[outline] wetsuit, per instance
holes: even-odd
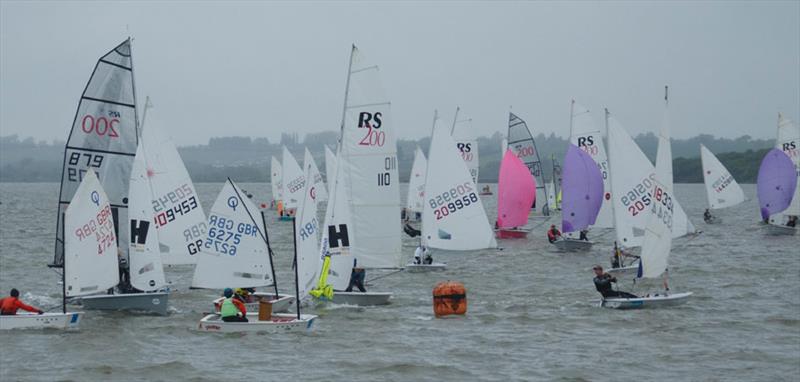
[[[362,268],[353,268],[349,284],[345,292],[352,292],[354,286],[361,292],[366,292],[364,285],[365,274],[365,270]]]
[[[22,309],[31,312],[42,314],[43,312],[40,310],[31,306],[25,304],[16,297],[7,297],[0,300],[0,315],[16,315],[18,309]]]
[[[605,298],[621,297],[622,298],[637,298],[637,296],[626,292],[620,291],[613,291],[611,283],[618,281],[615,278],[605,272],[602,276],[598,276],[593,279],[593,281],[598,292]]]

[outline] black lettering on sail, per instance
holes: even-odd
[[[338,231],[336,226],[332,225],[328,226],[328,233],[329,247],[330,249],[342,247],[349,247],[349,239],[348,232],[346,224],[338,224]]]
[[[134,244],[145,244],[148,232],[150,222],[148,221],[130,219],[130,242]]]

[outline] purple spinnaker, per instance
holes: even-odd
[[[598,166],[592,157],[574,145],[570,144],[564,160],[562,175],[562,232],[573,232],[583,230],[594,223],[601,207],[604,190],[602,175]]]
[[[782,151],[776,148],[769,151],[764,158],[760,166],[757,181],[757,191],[762,219],[766,221],[771,215],[781,212],[788,208],[791,203],[797,184],[797,175],[793,161]]]

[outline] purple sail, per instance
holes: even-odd
[[[784,211],[791,203],[797,184],[797,174],[793,162],[784,152],[778,149],[772,149],[766,155],[762,161],[759,171],[757,181],[757,190],[761,215],[763,220],[767,220],[771,215]]]
[[[601,207],[604,191],[602,175],[598,166],[592,157],[574,145],[570,144],[564,160],[562,175],[562,232],[573,232],[583,230],[594,223]]]

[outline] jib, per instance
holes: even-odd
[[[579,137],[578,140],[578,145],[579,147],[588,146],[594,145],[593,138],[593,136],[587,136],[585,137]]]
[[[381,127],[382,122],[381,118],[383,113],[379,112],[374,113],[365,112],[360,112],[359,117],[358,128],[364,128],[364,127],[377,129]]]

